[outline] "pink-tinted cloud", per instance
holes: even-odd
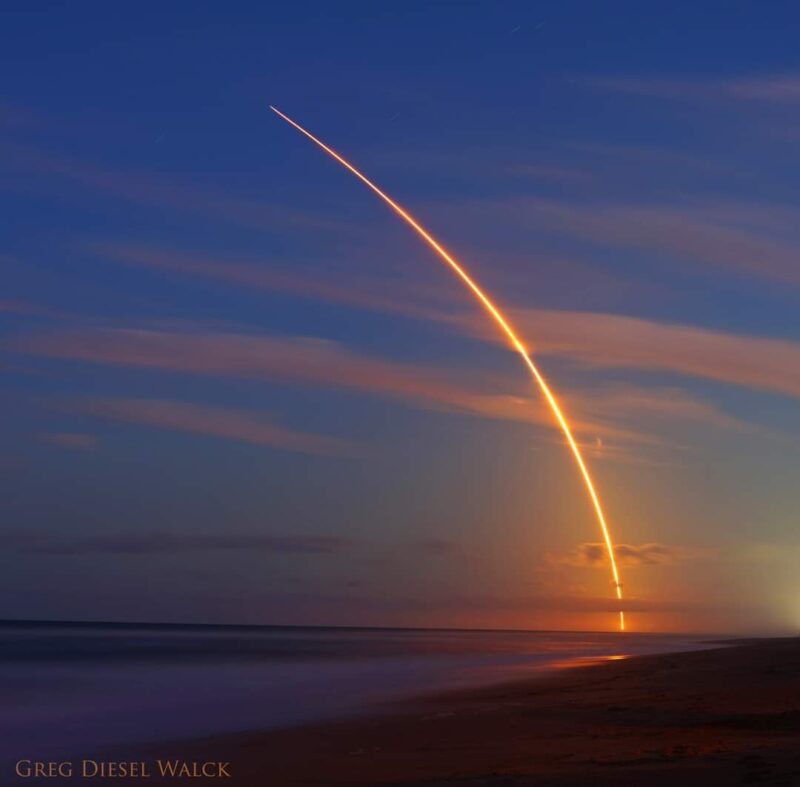
[[[383,270],[379,276],[350,272],[345,279],[325,267],[282,267],[273,260],[249,260],[131,244],[111,243],[83,244],[84,249],[104,259],[154,270],[218,282],[249,290],[255,288],[339,304],[385,314],[399,315],[413,319],[445,323],[466,309],[477,314],[478,308],[461,288],[442,277],[440,285],[433,285],[426,279],[388,274]],[[540,291],[556,298],[585,291],[603,292],[615,297],[628,292],[632,285],[585,262],[556,255],[499,255],[494,252],[491,256],[493,268],[502,270],[506,287],[524,286],[529,276],[529,266],[535,265],[541,280]]]
[[[60,179],[86,187],[111,196],[146,206],[203,216],[241,226],[258,229],[277,229],[285,231],[290,228],[312,229],[316,231],[335,230],[340,234],[344,229],[340,223],[305,212],[291,210],[284,207],[213,192],[187,184],[183,184],[154,175],[108,171],[88,163],[69,160],[4,142],[0,147],[0,155],[13,169]]]
[[[781,340],[744,336],[608,314],[519,308],[510,310],[523,335],[529,338],[535,354],[563,355],[596,365],[665,370],[796,395],[800,386],[782,367],[800,358],[800,344]],[[452,304],[443,309],[444,298],[434,308],[411,289],[389,299],[375,293],[386,286],[383,282],[358,280],[350,288],[285,273],[276,273],[250,265],[239,266],[218,260],[131,246],[107,245],[94,248],[124,261],[247,285],[300,293],[311,297],[446,323],[474,336],[502,341],[491,325],[462,312],[457,315]],[[574,394],[577,412],[607,416],[636,412],[658,417],[701,422],[721,428],[749,428],[708,403],[675,389],[655,391],[620,387],[593,392],[584,402]],[[483,401],[477,409],[506,419],[512,411],[530,410],[530,400],[521,396],[495,397]],[[430,371],[409,368],[400,370],[401,377],[430,377]],[[371,365],[366,374],[376,371],[382,380],[390,365],[382,361],[379,369]],[[775,217],[772,213],[764,216],[755,211],[750,220],[763,224]],[[498,381],[497,390],[509,390],[507,381]],[[348,360],[339,357],[342,369],[348,369]],[[776,218],[784,225],[789,217],[782,214]],[[356,374],[352,380],[360,381],[364,375]],[[396,371],[390,372],[388,380],[397,377]],[[702,347],[714,352],[706,357]],[[326,344],[327,351],[334,351],[334,345]],[[464,404],[462,392],[455,397]],[[474,400],[466,409],[476,409]],[[453,400],[452,391],[443,398]],[[514,419],[531,420],[528,415]]]
[[[352,453],[354,449],[353,445],[336,438],[301,432],[267,421],[259,414],[250,411],[196,404],[187,402],[150,399],[130,399],[96,398],[79,403],[77,410],[105,419],[139,424],[160,429],[192,433],[241,442],[312,454],[333,455]]]
[[[49,432],[38,435],[40,441],[49,443],[64,448],[83,451],[92,451],[96,449],[97,445],[97,440],[96,436],[84,433],[68,432]]]
[[[466,221],[473,215],[485,221],[487,217],[501,225],[533,227],[542,232],[580,239],[605,247],[633,249],[692,264],[738,271],[756,277],[799,284],[800,280],[800,239],[796,228],[800,226],[800,211],[784,206],[709,203],[692,205],[636,205],[601,202],[576,203],[536,198],[469,202],[456,208]]]
[[[530,178],[535,181],[543,180],[569,184],[582,183],[591,180],[592,176],[586,169],[543,163],[521,162],[507,167],[506,171],[510,174]]]
[[[474,377],[452,370],[400,363],[357,354],[334,342],[303,338],[274,338],[225,333],[188,333],[148,330],[86,329],[49,334],[31,334],[15,340],[13,348],[30,354],[100,364],[215,377],[233,377],[274,382],[348,389],[423,409],[544,426],[553,440],[559,440],[549,411],[521,376],[513,379],[481,376],[481,384],[489,390],[476,390]],[[594,389],[589,395],[576,390],[562,397],[581,445],[593,459],[643,462],[642,448],[663,447],[672,443],[660,427],[667,421],[697,423],[705,427],[754,431],[753,427],[682,391],[650,391],[630,386]]]
[[[63,313],[48,308],[43,306],[25,301],[13,300],[0,301],[0,314],[5,313],[20,316],[55,318],[64,317]]]
[[[307,338],[276,338],[224,333],[185,333],[145,330],[89,329],[79,331],[32,335],[16,340],[15,349],[36,355],[109,365],[135,367],[172,372],[305,384],[348,389],[398,401],[417,407],[494,419],[552,426],[551,416],[534,392],[503,394],[476,390],[450,371],[390,361],[357,354],[334,342]],[[576,432],[613,441],[655,442],[650,438],[631,429],[587,417],[575,418]],[[520,380],[511,384],[506,380],[496,386],[496,390],[523,390]]]
[[[510,177],[569,184],[584,183],[591,179],[591,174],[584,168],[554,163],[548,154],[532,152],[530,147],[512,150],[506,146],[495,149],[485,147],[475,148],[460,148],[456,150],[441,149],[427,152],[417,149],[380,150],[379,154],[382,168],[392,168],[406,175],[411,171],[429,179],[432,173],[474,181],[479,178],[481,182],[498,180],[507,181]]]
[[[39,115],[28,108],[17,105],[4,100],[0,100],[0,127],[11,128],[19,128],[28,127],[39,123],[40,119]]]
[[[590,366],[662,371],[729,383],[755,390],[767,391],[800,398],[800,343],[788,340],[731,334],[687,325],[663,323],[638,318],[599,313],[527,309],[512,309],[510,315],[524,337],[531,337],[531,350],[536,355],[554,355],[570,358]],[[462,330],[475,332],[477,326],[473,321],[461,320]],[[494,340],[496,335],[487,331],[482,337]]]
[[[800,75],[796,72],[780,73],[730,78],[711,78],[699,76],[693,80],[664,78],[660,79],[648,79],[621,77],[595,78],[590,80],[590,84],[601,89],[616,92],[655,97],[694,100],[722,99],[783,104],[800,102]]]
[[[725,430],[767,433],[752,425],[726,413],[710,403],[698,398],[679,388],[662,386],[654,389],[627,385],[593,387],[591,394],[573,395],[569,397],[582,412],[601,415],[605,418],[628,420],[632,417],[661,422],[676,421],[699,424]]]
[[[127,244],[95,243],[88,246],[88,250],[103,258],[138,266],[232,284],[244,288],[254,288],[283,293],[386,313],[425,319],[433,312],[433,307],[453,306],[447,297],[402,280],[348,275],[346,281],[332,279],[329,273],[309,268],[303,273],[297,273],[297,266],[291,271],[249,261],[243,261]]]
[[[800,102],[800,73],[786,73],[774,75],[758,77],[741,78],[727,81],[724,85],[729,94],[738,98],[752,100],[780,103],[795,103]]]

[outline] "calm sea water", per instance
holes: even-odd
[[[491,683],[620,656],[703,648],[702,638],[670,635],[318,628],[83,624],[0,623],[0,760],[63,755],[107,745],[143,743],[218,733],[270,728],[330,717],[373,712],[389,701],[425,691]]]

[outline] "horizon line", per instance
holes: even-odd
[[[623,632],[616,629],[559,629],[468,627],[364,625],[256,623],[173,622],[151,621],[78,620],[74,619],[0,618],[0,626],[42,626],[87,627],[94,626],[156,628],[219,628],[242,629],[305,629],[371,631],[425,631],[495,633],[518,633],[601,634],[654,636],[731,637],[758,637],[795,636],[790,634],[747,634],[731,632],[727,634],[671,631],[645,632]]]

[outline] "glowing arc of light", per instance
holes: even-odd
[[[333,158],[367,186],[413,229],[447,264],[469,289],[501,329],[514,349],[521,357],[545,398],[570,448],[587,490],[599,524],[609,559],[617,600],[622,603],[622,589],[613,543],[600,500],[582,454],[560,405],[545,379],[531,358],[527,349],[509,322],[476,282],[437,240],[410,214],[347,160],[295,121],[270,104],[271,110]],[[619,609],[619,629],[625,631],[624,610]]]

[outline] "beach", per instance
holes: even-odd
[[[300,725],[290,729],[211,737],[173,746],[149,748],[144,757],[181,757],[191,761],[221,761],[230,763],[231,778],[224,783],[246,786],[377,785],[432,787],[442,785],[705,785],[754,784],[787,785],[800,783],[800,638],[749,641],[698,651],[618,659],[503,685],[454,691],[396,703],[373,717]]]

